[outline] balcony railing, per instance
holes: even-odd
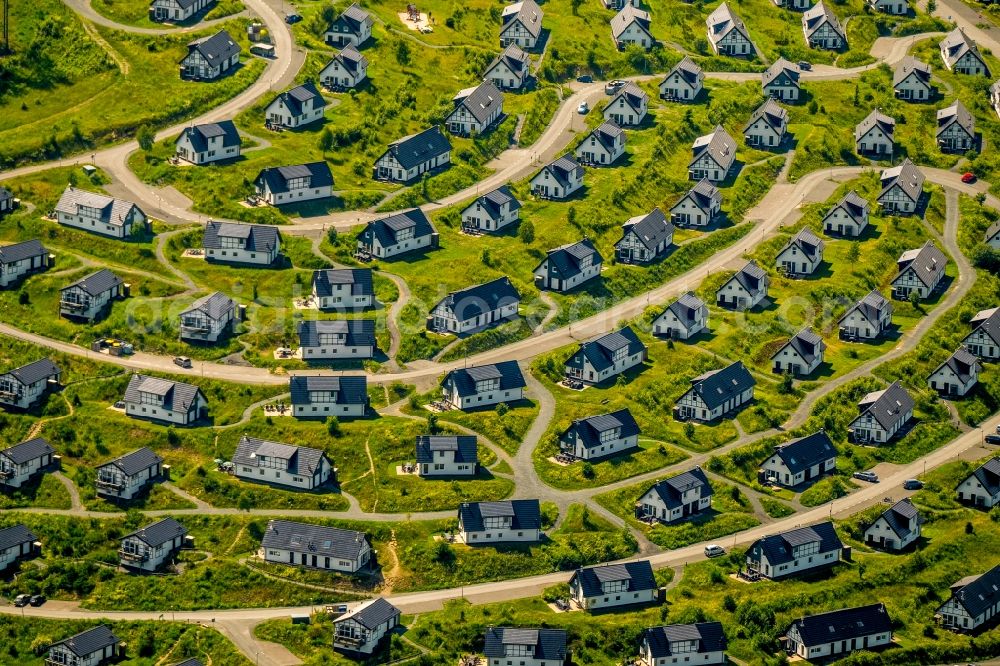
[[[21,392],[17,392],[5,390],[0,390],[0,400],[11,402],[16,402],[20,400],[22,396]]]
[[[335,639],[335,643],[357,646],[359,645],[363,645],[368,642],[368,636],[357,636],[336,634]]]
[[[0,468],[0,478],[9,478],[15,475],[16,471],[11,468]]]
[[[89,303],[81,303],[77,301],[61,300],[60,303],[60,308],[66,310],[84,310],[89,308]]]
[[[137,553],[133,551],[128,551],[123,549],[119,549],[118,553],[121,560],[136,562],[146,562],[149,558],[148,553]]]
[[[100,488],[106,488],[118,490],[124,487],[124,482],[116,479],[105,479],[97,478],[96,485]]]

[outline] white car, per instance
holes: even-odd
[[[589,106],[587,102],[582,102],[578,107],[578,113],[581,114],[587,114],[589,111]]]
[[[704,549],[705,556],[710,558],[719,556],[724,555],[726,551],[722,546],[711,544],[712,545],[707,545]]]

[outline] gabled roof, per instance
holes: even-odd
[[[190,658],[178,663],[172,665],[174,666],[206,666],[199,659],[195,658]]]
[[[958,588],[952,587],[953,593],[952,598],[965,608],[968,613],[972,618],[976,618],[998,603],[1000,596],[1000,564],[978,576],[971,577],[959,582],[965,584]]]
[[[706,24],[708,27],[708,37],[713,43],[717,43],[721,39],[734,30],[740,32],[749,42],[749,36],[744,23],[740,17],[729,7],[728,2],[724,2],[710,14],[706,20]]]
[[[985,62],[980,54],[976,42],[967,36],[962,28],[956,28],[946,35],[944,39],[940,42],[940,48],[943,56],[950,67],[969,52],[985,65]]]
[[[500,390],[507,390],[527,387],[522,373],[516,361],[511,360],[487,365],[456,369],[447,373],[441,385],[453,385],[461,397],[476,395],[476,382],[488,379],[500,379]]]
[[[450,293],[435,305],[432,311],[443,306],[460,316],[464,320],[492,311],[506,304],[516,301],[520,301],[520,294],[506,276],[482,284],[476,285]]]
[[[722,285],[724,286],[734,280],[740,284],[744,289],[750,292],[759,290],[763,284],[764,288],[770,284],[770,279],[765,270],[758,265],[753,259],[746,264]]]
[[[115,226],[124,226],[127,217],[133,208],[138,208],[133,203],[105,195],[78,189],[68,186],[64,191],[55,207],[55,211],[72,216],[81,215],[79,208],[84,207],[96,210],[99,220],[103,223]]]
[[[383,247],[395,245],[397,236],[400,232],[412,230],[412,238],[421,238],[435,233],[434,228],[424,212],[419,208],[412,208],[369,222],[360,235],[371,241],[373,236]]]
[[[187,412],[196,401],[198,396],[204,397],[199,388],[191,384],[138,374],[134,374],[131,378],[125,392],[124,400],[128,402],[137,403],[141,402],[140,393],[150,393],[163,397],[163,409],[174,411]]]
[[[15,263],[30,258],[41,256],[46,256],[50,253],[41,243],[38,239],[33,239],[9,245],[0,245],[0,265],[6,265]]]
[[[582,167],[571,154],[566,154],[543,167],[542,171],[548,171],[559,184],[564,187],[568,186],[572,176],[578,178],[582,178],[584,171]]]
[[[990,314],[977,322],[973,322],[974,328],[974,332],[981,332],[996,343],[1000,344],[1000,309],[996,309]]]
[[[305,348],[318,347],[327,344],[333,344],[345,346],[375,346],[376,342],[375,333],[375,321],[371,319],[347,319],[343,320],[313,320],[301,321],[298,326],[298,331],[300,346]],[[320,338],[325,335],[343,336],[341,340],[335,343],[323,343]]]
[[[301,446],[296,446],[242,435],[232,459],[233,464],[239,466],[260,467],[260,457],[281,459],[287,461],[287,470],[289,474],[311,477],[321,468],[325,454],[322,450]]]
[[[112,632],[110,628],[104,625],[98,626],[52,644],[50,647],[61,646],[65,647],[78,657],[85,657],[111,646],[116,646],[120,641]]]
[[[492,61],[486,69],[487,73],[490,71],[502,61],[512,73],[522,78],[530,74],[530,67],[531,63],[530,56],[521,49],[515,44],[510,44]]]
[[[599,336],[591,340],[582,342],[570,361],[582,354],[598,372],[614,365],[614,356],[617,351],[623,348],[627,348],[626,355],[630,356],[645,351],[646,347],[639,339],[631,327],[627,325],[621,329]]]
[[[25,524],[17,524],[6,528],[0,529],[0,554],[11,548],[26,543],[34,543],[37,539],[36,535],[29,530]]]
[[[991,225],[987,230],[985,234],[985,241],[988,242],[999,237],[1000,237],[1000,219]]]
[[[382,597],[379,597],[363,603],[346,614],[341,616],[335,620],[335,625],[350,620],[352,620],[369,630],[374,630],[394,618],[398,618],[401,614],[400,610]]]
[[[336,404],[347,405],[357,404],[366,405],[368,401],[366,376],[361,375],[326,376],[309,375],[293,375],[289,381],[292,404],[306,405],[311,404],[310,392],[331,391],[336,393]]]
[[[787,123],[788,115],[787,110],[782,107],[774,99],[769,97],[754,111],[745,127],[744,132],[749,131],[750,127],[759,119],[763,119],[767,125],[776,130],[777,130]]]
[[[568,279],[581,273],[584,269],[583,263],[589,259],[591,266],[603,263],[603,258],[597,250],[590,239],[585,238],[577,242],[561,246],[547,251],[546,259],[535,268],[536,272],[546,260],[549,265],[549,269],[564,280]]]
[[[369,13],[356,3],[352,3],[349,7],[342,12],[335,22],[340,24],[349,26],[353,32],[359,32],[363,24],[373,22]]]
[[[856,142],[860,141],[870,130],[877,127],[890,141],[893,140],[896,121],[893,117],[884,114],[877,108],[869,113],[855,128],[854,136]]]
[[[796,627],[802,642],[807,647],[823,645],[838,641],[845,641],[874,634],[891,633],[892,624],[884,604],[878,603],[872,605],[843,609],[800,618],[791,625]]]
[[[802,21],[807,37],[811,37],[822,25],[827,24],[843,39],[846,41],[846,34],[836,15],[821,1],[804,12]]]
[[[610,23],[612,34],[616,40],[634,23],[641,27],[645,32],[649,33],[650,27],[650,16],[648,12],[635,7],[630,3],[626,3],[624,7],[612,18]],[[630,83],[627,85],[635,85]]]
[[[880,179],[882,188],[879,198],[883,196],[894,186],[898,184],[903,191],[912,201],[917,202],[920,198],[925,177],[921,171],[907,158],[899,166],[888,168],[882,171]]]
[[[306,81],[305,83],[278,94],[272,102],[281,100],[290,114],[296,116],[301,115],[305,112],[303,108],[304,103],[313,99],[312,109],[320,108],[324,108],[326,104],[325,100],[312,81]]]
[[[932,376],[947,366],[954,374],[958,379],[964,383],[972,379],[974,375],[980,366],[978,358],[974,355],[970,353],[964,348],[960,348],[953,353],[947,360],[936,368],[931,374]]]
[[[693,164],[705,153],[709,154],[712,158],[721,168],[728,170],[736,158],[736,143],[722,127],[721,125],[717,125],[711,134],[701,136],[694,141],[692,148],[693,155],[689,165]]]
[[[836,457],[837,452],[825,430],[821,429],[812,434],[775,447],[774,453],[788,470],[794,475],[815,465]]]
[[[691,198],[694,203],[700,208],[705,211],[710,210],[716,202],[721,202],[721,194],[718,188],[708,180],[703,178],[695,184],[680,201],[686,198]]]
[[[225,30],[221,30],[215,34],[209,37],[196,40],[188,44],[188,52],[197,51],[213,67],[218,66],[241,52],[240,47]]]
[[[891,304],[878,290],[872,290],[863,298],[845,311],[844,315],[840,320],[842,323],[853,311],[858,311],[870,322],[874,324],[878,322],[881,313],[886,309],[891,308]]]
[[[897,380],[884,390],[868,393],[858,404],[860,415],[868,413],[885,429],[889,429],[908,412],[912,412],[915,405],[914,400]]]
[[[762,73],[762,86],[765,87],[769,85],[783,73],[795,87],[799,87],[799,82],[800,72],[798,66],[783,58],[779,58]]]
[[[324,269],[314,271],[312,281],[314,290],[317,296],[332,296],[332,285],[349,284],[351,288],[351,295],[374,295],[371,269]]]
[[[909,536],[912,531],[909,527],[911,520],[916,520],[915,525],[919,525],[922,522],[921,517],[909,498],[905,498],[896,503],[881,514],[880,518],[884,519],[890,528],[898,537],[905,538]]]
[[[700,318],[703,320],[708,317],[708,308],[705,302],[692,292],[686,292],[669,305],[667,309],[674,314],[677,319],[683,324],[688,327],[696,321],[698,313],[702,313]]]
[[[989,495],[994,496],[1000,493],[1000,458],[994,457],[987,461],[975,470],[968,478],[974,477]]]
[[[520,202],[512,195],[508,185],[504,185],[479,197],[467,206],[466,209],[473,207],[478,203],[490,218],[496,221],[501,218],[501,210],[504,205],[508,205],[511,212],[519,210],[522,207]]]
[[[367,541],[367,536],[362,532],[306,523],[283,520],[270,520],[261,541],[261,546],[265,549],[272,548],[297,552],[307,552],[318,555],[351,560],[357,560]]]
[[[898,63],[894,71],[893,80],[894,87],[901,83],[912,74],[919,80],[925,84],[930,85],[931,73],[931,69],[930,65],[918,60],[914,56],[907,55]]]
[[[777,357],[784,348],[789,346],[806,362],[811,364],[826,348],[826,344],[820,336],[807,327],[797,333],[771,357],[772,359]]]
[[[645,247],[650,250],[655,250],[661,242],[672,237],[674,228],[672,224],[666,217],[659,207],[655,207],[650,213],[633,217],[626,221],[623,225],[623,237],[619,243],[631,234]]]
[[[0,376],[11,375],[23,385],[28,386],[60,374],[60,370],[49,358],[43,358],[22,366],[0,374]]]
[[[851,190],[840,199],[824,216],[824,221],[836,208],[841,208],[855,223],[860,224],[866,220],[870,206],[869,202],[861,197],[855,190]]]
[[[476,463],[478,459],[478,450],[477,437],[473,435],[425,435],[416,437],[416,463],[431,463],[435,461],[434,453],[438,451],[454,451],[454,463]]]
[[[975,121],[973,116],[960,101],[956,101],[955,103],[945,108],[938,110],[936,115],[937,125],[937,133],[940,134],[950,126],[957,123],[971,138],[975,138]]]
[[[530,656],[537,660],[558,664],[562,664],[567,659],[567,632],[562,629],[526,629],[503,627],[491,627],[486,630],[485,639],[484,656],[488,658],[502,658],[506,656],[506,646],[513,645],[534,647],[534,651]]]
[[[502,107],[504,95],[491,81],[487,80],[474,87],[464,89],[458,92],[453,99],[456,108],[463,107],[480,123],[487,123],[496,108]]]
[[[690,86],[693,87],[697,86],[703,76],[703,69],[693,61],[689,56],[685,56],[667,73],[663,80],[664,82],[676,74]]]
[[[275,226],[211,221],[206,224],[202,246],[206,249],[221,249],[222,245],[221,238],[234,238],[245,239],[245,250],[252,252],[257,251],[269,253],[275,248],[280,246],[281,237],[278,229]]]
[[[8,189],[4,187],[0,187],[0,201],[3,201],[13,199],[13,193]]]
[[[945,269],[948,260],[943,253],[932,241],[928,240],[921,248],[905,251],[897,261],[898,274],[893,280],[898,279],[907,269],[912,269],[918,279],[930,288]]]
[[[684,504],[684,494],[691,489],[700,488],[700,497],[708,497],[715,494],[704,472],[700,467],[696,466],[692,469],[667,479],[660,481],[647,490],[643,495],[653,492],[657,495],[668,509],[678,508]]]
[[[502,11],[501,17],[502,21],[501,34],[515,21],[519,21],[527,32],[532,36],[537,38],[541,32],[542,26],[543,12],[537,3],[533,0],[521,0],[523,1],[506,6]]]
[[[741,361],[737,361],[725,368],[710,371],[698,376],[691,380],[691,390],[700,397],[709,410],[713,410],[734,397],[755,386],[756,381]]]
[[[93,297],[121,286],[123,282],[118,276],[107,269],[102,269],[62,288],[60,291],[66,291],[77,287]]]
[[[634,592],[648,590],[655,590],[657,586],[651,564],[648,560],[641,560],[622,564],[608,564],[578,569],[573,575],[570,584],[575,580],[582,586],[584,597],[593,597],[603,594],[603,582],[627,582],[627,591]]]
[[[129,453],[114,459],[106,463],[99,465],[98,469],[112,465],[118,468],[127,476],[133,476],[151,467],[163,462],[163,459],[153,451],[145,446]]]
[[[671,644],[676,643],[688,644],[693,641],[698,641],[697,653],[719,652],[726,649],[726,639],[722,624],[718,622],[703,622],[694,624],[660,626],[648,628],[644,631],[643,640],[649,647],[652,659],[656,659],[676,655],[671,650]]]
[[[640,431],[639,427],[628,408],[609,413],[575,420],[562,434],[560,438],[567,438],[574,432],[586,448],[595,448],[601,444],[601,433],[613,430],[619,429],[618,437],[622,439],[638,435]]]
[[[225,120],[216,122],[186,127],[178,137],[178,144],[182,138],[187,137],[195,152],[206,152],[209,140],[218,137],[222,137],[222,147],[241,146],[241,138],[232,120]]]
[[[782,247],[777,256],[779,256],[787,250],[794,246],[806,256],[814,260],[821,259],[825,244],[809,227],[803,227]]]
[[[22,464],[42,457],[45,455],[54,453],[54,450],[45,438],[37,437],[19,443],[0,451],[0,456],[5,457],[15,464]]]
[[[234,313],[235,309],[235,305],[234,301],[222,292],[215,292],[197,300],[179,314],[182,316],[195,312],[200,312],[211,319],[218,321]]]
[[[324,69],[325,70],[334,61],[339,62],[344,69],[350,72],[356,73],[366,69],[369,63],[366,57],[351,43],[350,43],[331,58],[331,60]]]
[[[840,549],[844,546],[835,531],[833,523],[828,521],[820,524],[798,528],[777,534],[766,536],[758,540],[751,545],[748,553],[756,553],[758,547],[772,567],[790,562],[794,559],[793,549],[798,546],[810,543],[819,543],[819,552],[824,553]]]
[[[315,162],[305,164],[276,167],[268,167],[260,171],[254,181],[255,185],[266,184],[271,193],[285,193],[289,191],[288,181],[295,179],[308,178],[308,188],[321,188],[333,185],[333,177],[329,167],[326,162]]]
[[[122,540],[132,537],[136,538],[152,548],[154,548],[171,541],[178,536],[184,537],[189,531],[182,525],[172,518],[167,517],[155,523],[146,526],[136,531],[124,536]]]
[[[538,499],[522,499],[491,502],[480,502],[462,503],[458,511],[464,531],[469,532],[484,531],[484,517],[511,517],[511,530],[530,530],[541,529],[540,503]]]
[[[449,152],[451,148],[450,143],[439,127],[435,125],[419,133],[406,136],[390,144],[387,149],[385,154],[391,154],[403,169],[408,170]]]
[[[632,108],[637,111],[641,110],[648,102],[649,98],[648,94],[633,82],[626,82],[609,101],[606,108],[610,108],[619,98],[624,99],[625,103]],[[627,4],[622,11],[631,10],[635,9],[631,4]]]

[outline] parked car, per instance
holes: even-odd
[[[799,61],[797,64],[800,69],[804,71],[812,71],[812,64],[807,61]]]
[[[14,604],[15,607],[22,607],[28,604],[30,599],[30,595],[26,594],[20,594],[15,597]]]
[[[174,364],[180,367],[189,369],[192,368],[192,360],[188,357],[182,356],[178,356],[173,359]]]
[[[611,95],[617,92],[620,88],[624,86],[626,82],[622,80],[612,80],[606,84],[605,89],[605,94]]]
[[[907,490],[918,490],[923,488],[923,483],[916,479],[908,479],[904,481],[903,488]]]
[[[721,546],[713,544],[709,544],[704,548],[704,552],[706,557],[715,557],[720,556],[725,554],[725,549]]]
[[[577,81],[583,83],[592,83],[593,79],[591,75],[581,75],[577,77]]]
[[[974,183],[977,179],[974,173],[967,172],[962,175],[961,180],[964,183]]]
[[[43,605],[47,600],[44,595],[35,595],[30,598],[29,602],[31,606],[36,607]]]
[[[578,107],[578,113],[586,115],[589,111],[589,106],[587,102],[582,102]]]
[[[1000,435],[990,434],[985,436],[985,442],[991,444],[1000,445]]]
[[[853,474],[854,478],[872,483],[877,483],[879,480],[878,475],[874,473],[869,471],[858,471]]]
[[[286,13],[285,18],[285,22],[290,25],[298,22],[302,20],[302,16],[296,13]]]

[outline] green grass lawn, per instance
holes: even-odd
[[[358,662],[336,651],[332,647],[333,623],[325,613],[317,613],[312,616],[310,625],[294,624],[290,618],[265,621],[254,628],[254,635],[258,638],[283,645],[308,665],[317,665],[346,666]],[[402,639],[403,629],[399,629],[389,635],[389,640],[383,643],[371,658],[374,663],[392,663],[399,660],[412,659],[420,655],[419,649]]]
[[[0,495],[0,509],[10,509],[31,506],[40,508],[63,509],[71,509],[71,502],[70,497],[66,489],[60,481],[50,475],[37,476],[17,490]]]
[[[100,14],[121,24],[143,27],[163,28],[168,29],[177,24],[152,21],[150,17],[150,4],[142,0],[93,0],[91,7]],[[221,0],[211,4],[208,11],[204,13],[204,20],[213,20],[241,12],[245,9],[243,3],[238,0]]]
[[[407,414],[428,418],[433,414],[439,422],[456,424],[475,431],[512,455],[516,454],[524,437],[538,413],[538,404],[529,399],[521,400],[501,408],[494,407],[468,411],[454,409],[445,412],[433,413],[423,407],[427,404],[440,398],[440,392],[436,390],[425,394],[411,396],[409,404],[403,408]]]

